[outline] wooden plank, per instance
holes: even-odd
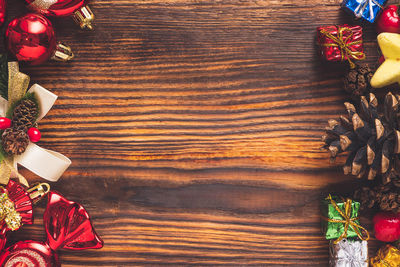
[[[94,0],[91,6],[96,15],[95,32],[80,31],[69,18],[53,19],[59,40],[69,44],[77,56],[72,63],[48,63],[39,67],[22,66],[22,70],[30,75],[32,80],[51,90],[59,96],[57,104],[40,124],[42,135],[41,146],[59,151],[72,158],[73,164],[54,188],[68,197],[85,205],[106,245],[100,251],[60,252],[64,266],[218,265],[311,266],[326,266],[328,259],[328,242],[320,235],[318,201],[328,192],[350,193],[359,181],[343,175],[340,168],[343,158],[333,165],[329,163],[328,154],[320,150],[320,139],[327,120],[344,113],[343,102],[346,98],[341,81],[345,68],[340,64],[327,64],[317,57],[315,45],[315,27],[326,24],[353,23],[350,16],[339,10],[339,1],[272,1],[203,1],[181,0],[156,1],[130,0]],[[11,240],[44,239],[41,217],[45,204],[41,203],[36,212],[36,222],[13,235]],[[377,56],[374,27],[365,24],[365,46],[368,62],[376,62]],[[9,18],[26,13],[22,2],[9,2]],[[370,242],[370,250],[373,254],[378,244]],[[370,220],[363,218],[367,226],[371,229]]]

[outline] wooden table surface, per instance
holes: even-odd
[[[95,227],[105,242],[104,249],[78,252],[60,251],[63,266],[98,266],[187,265],[328,266],[328,243],[320,234],[318,202],[328,192],[352,192],[358,180],[342,174],[340,164],[343,158],[333,165],[329,163],[328,153],[320,150],[320,139],[327,120],[344,113],[343,103],[347,97],[342,88],[343,65],[327,64],[317,57],[315,43],[315,27],[328,24],[354,23],[349,15],[339,9],[339,0],[312,0],[304,1],[282,0],[93,0],[91,6],[97,17],[94,32],[80,31],[70,19],[53,19],[59,40],[69,44],[77,56],[72,63],[47,63],[39,67],[22,66],[22,71],[30,75],[33,80],[60,96],[55,106],[39,125],[43,136],[40,145],[63,153],[71,158],[73,163],[60,181],[52,186],[67,197],[83,204],[91,215]],[[27,226],[13,235],[11,241],[29,238],[43,239],[42,213],[45,206],[44,200],[35,211],[36,219],[34,226]],[[365,48],[368,62],[375,62],[378,58],[375,28],[358,21],[364,28]],[[9,19],[27,12],[22,1],[9,1]],[[370,243],[370,252],[374,253],[378,245],[373,239]],[[39,179],[26,172],[32,182]],[[364,216],[363,221],[370,228],[370,221]]]

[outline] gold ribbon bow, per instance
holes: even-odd
[[[337,26],[337,36],[335,36],[329,32],[323,29],[319,31],[335,43],[324,43],[319,45],[327,47],[339,47],[342,61],[344,60],[346,56],[351,68],[355,68],[355,64],[352,59],[358,60],[362,60],[366,57],[364,53],[359,51],[353,51],[351,48],[352,45],[362,44],[361,40],[351,42],[347,42],[352,38],[354,33],[350,28],[346,27]],[[349,33],[349,35],[344,38],[344,33]]]
[[[0,221],[4,221],[8,227],[9,228],[13,231],[18,229],[21,225],[21,222],[22,218],[18,212],[16,210],[14,204],[9,198],[7,193],[3,191],[0,195]],[[1,190],[4,190],[4,188],[0,187]]]
[[[370,259],[371,266],[376,267],[399,267],[400,265],[399,261],[400,259],[400,251],[398,250],[394,247],[388,244],[388,245],[379,249],[376,256]],[[394,263],[395,265],[391,264]]]
[[[329,222],[338,223],[343,223],[344,225],[344,230],[342,234],[334,241],[334,244],[336,244],[341,240],[347,237],[347,232],[350,225],[353,229],[361,240],[367,240],[371,237],[370,236],[367,230],[363,227],[355,222],[358,218],[359,217],[351,218],[352,199],[347,199],[344,203],[344,211],[341,210],[337,204],[332,198],[330,194],[327,198],[335,209],[341,216],[344,219],[334,219],[323,217],[323,219]],[[361,233],[364,232],[365,236]]]

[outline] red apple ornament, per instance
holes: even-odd
[[[38,65],[46,61],[51,58],[52,59],[60,61],[66,61],[74,58],[70,48],[58,42],[57,44],[53,27],[50,21],[45,17],[39,14],[27,14],[27,15],[17,18],[10,22],[6,31],[6,44],[9,51],[20,61],[28,62],[32,65]]]
[[[392,242],[397,240],[400,239],[400,213],[386,212],[380,212],[375,215],[373,219],[375,235],[376,239],[377,239],[384,242]]]
[[[57,17],[72,16],[77,24],[83,29],[93,29],[91,24],[94,19],[94,15],[88,5],[88,0],[25,0],[29,8],[46,16],[53,16]]]
[[[399,33],[400,33],[400,17],[398,12],[400,11],[398,5],[389,5],[384,9],[377,22],[377,29],[378,33],[384,32]]]

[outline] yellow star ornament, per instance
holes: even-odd
[[[373,76],[370,83],[372,87],[376,88],[380,88],[398,82],[400,85],[400,34],[392,33],[382,33],[377,36],[378,43],[380,47],[385,60],[382,64],[377,70]]]

